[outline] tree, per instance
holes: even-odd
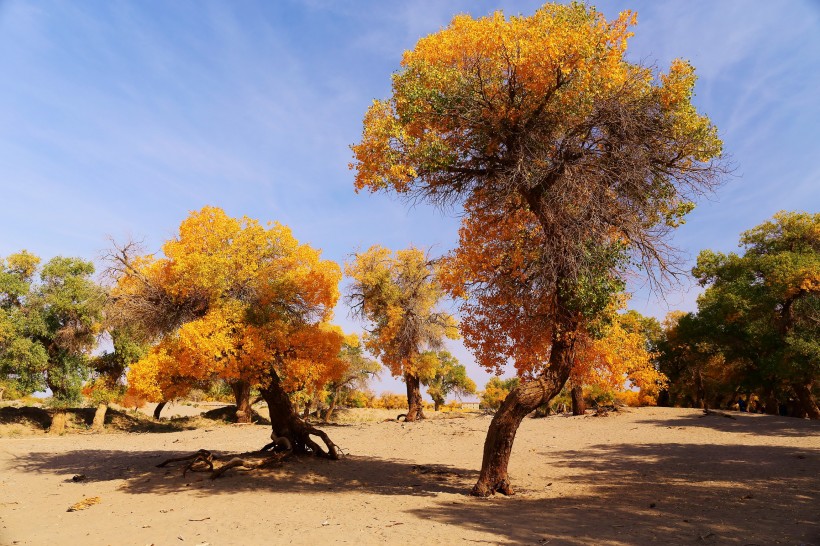
[[[427,387],[427,391],[434,403],[434,411],[438,411],[445,402],[448,395],[452,393],[460,397],[475,394],[477,385],[467,376],[465,365],[460,364],[456,358],[447,351],[427,351],[419,357],[428,362],[421,366],[426,372],[421,379],[422,384]]]
[[[510,392],[519,385],[520,381],[519,377],[514,377],[503,380],[494,375],[485,386],[485,389],[481,395],[482,405],[488,409],[497,411]]]
[[[698,298],[697,321],[703,324],[701,341],[712,344],[737,372],[734,386],[754,386],[768,401],[769,411],[776,411],[778,395],[791,391],[798,401],[803,413],[814,419],[820,419],[815,389],[820,375],[820,214],[793,212],[780,212],[772,219],[742,234],[739,243],[744,249],[743,255],[718,253],[707,250],[700,253],[693,273],[707,290]]]
[[[49,388],[52,393],[52,405],[58,410],[52,419],[51,433],[62,433],[65,425],[65,408],[80,401],[81,387],[88,373],[89,354],[95,345],[100,326],[105,295],[103,289],[90,278],[94,272],[93,263],[78,258],[54,257],[41,268],[38,283],[33,282],[39,259],[25,251],[9,257],[2,273],[2,305],[5,340],[0,349],[5,368],[10,371],[17,381],[31,388]]]
[[[300,419],[289,396],[300,390],[313,391],[344,373],[344,364],[339,356],[344,337],[339,328],[328,324],[337,299],[341,271],[336,263],[321,259],[319,251],[298,242],[287,227],[274,223],[264,227],[250,218],[233,219],[216,207],[206,207],[183,220],[177,236],[162,245],[163,256],[135,256],[128,246],[112,254],[116,286],[112,289],[121,322],[136,324],[142,332],[159,340],[157,344],[128,371],[129,387],[148,400],[165,400],[184,394],[193,386],[221,378],[231,383],[236,397],[238,418],[250,418],[249,393],[251,385],[258,385],[270,411],[274,438],[286,438],[295,451],[338,458],[338,452],[327,434]],[[326,451],[310,437],[314,435],[324,441]]]
[[[325,423],[330,420],[337,405],[345,403],[352,392],[367,389],[367,383],[372,378],[378,378],[381,365],[376,361],[365,356],[362,346],[356,335],[347,336],[343,345],[340,357],[347,367],[339,379],[331,381],[326,387],[329,394],[329,405],[323,416]]]
[[[48,364],[48,355],[44,346],[33,338],[34,327],[38,324],[38,315],[28,313],[25,306],[29,299],[40,259],[27,251],[22,251],[0,260],[0,383],[0,388],[20,394],[29,394],[35,391],[46,389],[43,373]]]
[[[695,197],[715,186],[724,167],[716,128],[691,103],[695,77],[690,64],[676,59],[664,75],[625,59],[627,40],[636,15],[627,11],[611,22],[593,8],[580,4],[546,4],[532,16],[505,18],[501,12],[482,19],[458,15],[447,28],[420,40],[403,58],[401,70],[393,76],[391,99],[374,102],[365,116],[362,141],[353,146],[357,190],[392,190],[410,199],[464,207],[459,246],[449,257],[447,285],[452,294],[466,297],[461,331],[480,364],[494,371],[511,359],[524,380],[506,399],[490,424],[475,494],[513,493],[506,472],[515,432],[524,416],[559,393],[571,371],[578,328],[604,311],[623,284],[623,272],[634,264],[656,281],[674,270],[674,255],[667,243],[669,234],[693,207]]]
[[[436,278],[434,265],[421,250],[414,248],[392,252],[384,247],[374,246],[364,253],[356,254],[353,261],[346,266],[346,274],[354,279],[349,289],[348,300],[355,315],[369,322],[370,328],[364,337],[365,347],[381,360],[394,376],[403,376],[407,388],[408,410],[405,420],[412,421],[424,418],[420,381],[431,361],[422,357],[424,351],[440,349],[445,337],[454,339],[458,337],[456,323],[451,314],[435,309],[444,293]]]
[[[112,328],[108,330],[113,348],[112,352],[107,351],[91,360],[90,365],[93,371],[94,377],[92,381],[85,390],[90,398],[97,406],[92,425],[92,430],[103,430],[105,418],[109,404],[121,397],[125,390],[124,377],[127,369],[141,359],[146,353],[148,348],[145,343],[140,341],[140,337],[134,330],[133,326],[125,326],[121,328]]]

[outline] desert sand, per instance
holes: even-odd
[[[489,416],[448,414],[414,424],[374,420],[323,427],[347,454],[338,462],[306,457],[292,459],[277,468],[245,472],[233,469],[215,481],[202,472],[183,475],[181,467],[155,468],[160,461],[204,448],[223,454],[256,450],[268,441],[269,427],[222,425],[178,432],[35,435],[0,438],[0,544],[39,545],[73,544],[94,545],[369,544],[581,544],[610,545],[657,544],[820,545],[820,423],[796,419],[735,413],[735,419],[704,415],[697,410],[666,408],[632,408],[605,416],[557,416],[524,420],[517,437],[509,471],[518,494],[479,500],[466,495],[476,478]],[[68,512],[68,507],[89,498],[86,509]]]

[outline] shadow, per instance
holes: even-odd
[[[549,486],[543,491],[519,490],[520,494],[510,498],[499,497],[472,502],[438,503],[434,507],[410,510],[415,516],[471,530],[496,533],[508,541],[521,544],[737,544],[746,545],[783,544],[820,545],[820,450],[771,446],[668,444],[594,445],[587,450],[533,455],[544,460],[544,466],[551,465],[570,470],[569,476],[561,476],[563,491],[571,491],[569,495],[552,494]]]
[[[784,417],[722,410],[720,412],[735,418],[728,418],[717,414],[705,415],[698,409],[691,415],[669,419],[659,418],[636,420],[637,424],[648,424],[667,428],[684,427],[694,427],[727,432],[748,434],[759,436],[803,437],[808,436],[817,436],[820,440],[820,421],[815,421],[790,417]]]
[[[204,495],[222,494],[269,489],[284,492],[311,494],[358,489],[371,494],[390,495],[433,496],[442,493],[462,494],[470,488],[477,478],[477,472],[453,467],[434,465],[417,465],[402,460],[357,456],[348,456],[337,462],[308,456],[290,458],[279,467],[249,471],[231,470],[216,480],[211,480],[208,473],[190,471],[183,477],[184,461],[161,468],[155,466],[170,458],[192,454],[188,452],[160,450],[152,451],[77,450],[59,454],[44,452],[19,456],[10,465],[26,472],[63,474],[68,483],[74,475],[82,474],[85,482],[102,482],[116,480],[125,480],[119,489],[132,494],[171,494],[183,491]],[[212,451],[222,463],[241,453]]]

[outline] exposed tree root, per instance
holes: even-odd
[[[272,437],[273,441],[258,452],[245,454],[234,457],[221,464],[217,463],[218,457],[206,449],[201,449],[190,455],[169,459],[155,466],[164,467],[171,463],[185,461],[191,461],[184,467],[183,476],[189,471],[196,472],[210,472],[210,479],[216,479],[232,468],[237,468],[247,470],[254,470],[262,468],[270,468],[279,465],[294,453],[290,442],[286,437]],[[275,451],[276,447],[285,448],[280,451]]]

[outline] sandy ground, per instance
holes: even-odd
[[[182,477],[180,468],[160,469],[153,466],[167,458],[205,448],[225,453],[253,450],[267,442],[266,426],[224,426],[170,433],[132,434],[74,434],[61,437],[33,436],[0,439],[0,544],[167,545],[289,544],[657,544],[820,545],[820,423],[787,418],[740,414],[733,420],[685,409],[643,408],[602,417],[555,417],[525,420],[517,436],[510,469],[517,496],[476,499],[465,495],[476,479],[489,416],[477,416],[430,420],[418,423],[370,422],[324,427],[348,455],[339,462],[300,457],[279,468],[250,472],[232,471],[214,482],[199,472]],[[80,511],[66,512],[72,504],[96,496],[100,502]],[[78,473],[88,477],[77,484],[70,479]]]

